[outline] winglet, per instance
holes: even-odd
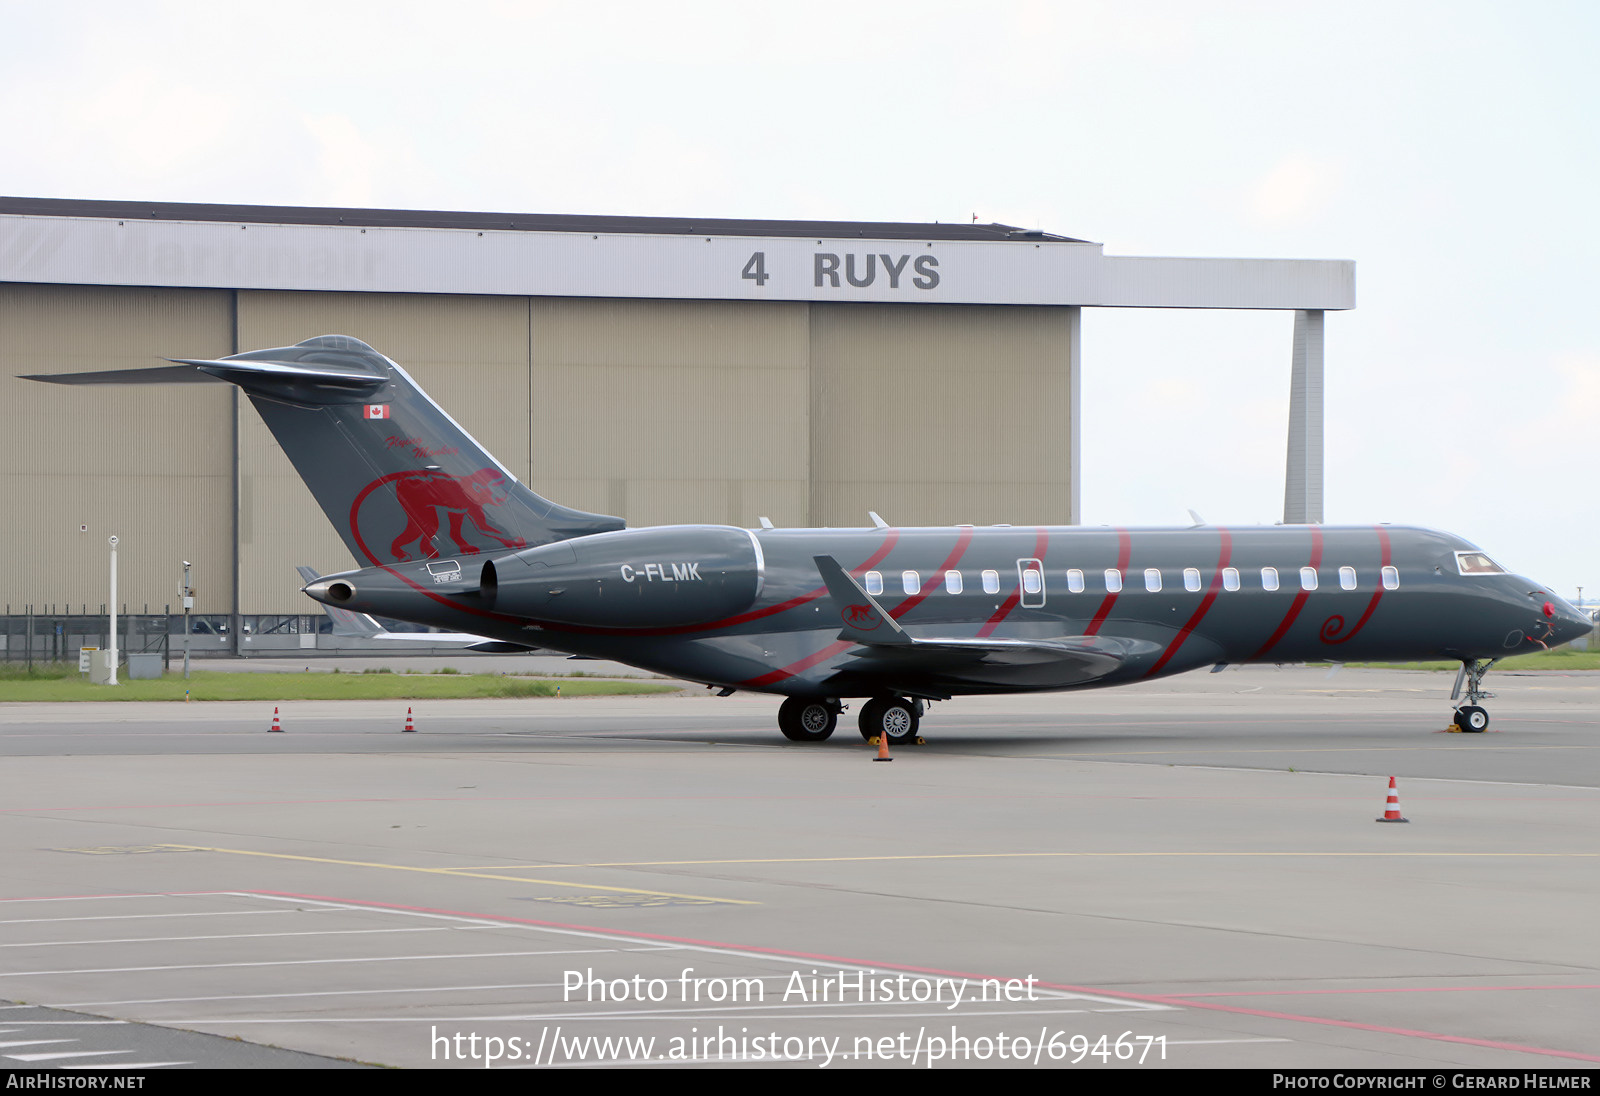
[[[913,641],[898,624],[832,556],[820,555],[813,559],[839,613],[842,627],[838,638],[858,643],[876,645],[910,645]]]

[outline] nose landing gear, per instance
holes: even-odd
[[[1494,698],[1494,694],[1481,689],[1482,678],[1499,659],[1480,660],[1463,660],[1451,697],[1452,701],[1460,699],[1464,682],[1466,686],[1466,704],[1455,709],[1453,722],[1462,733],[1480,733],[1486,730],[1490,720],[1487,712],[1478,701]]]

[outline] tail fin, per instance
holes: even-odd
[[[396,363],[354,337],[333,335],[313,338],[289,347],[254,351],[216,360],[172,359],[243,389],[356,559],[366,565],[513,550],[625,527],[622,519],[568,509],[546,500],[521,484],[450,417]],[[100,373],[33,377],[59,383],[136,383],[128,370],[120,377]],[[179,379],[166,367],[144,372],[164,382]]]

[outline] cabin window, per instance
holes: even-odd
[[[1032,568],[1024,568],[1022,572],[1022,580],[1024,592],[1030,594],[1038,594],[1042,589],[1042,576],[1039,570]]]
[[[902,582],[904,593],[908,595],[913,595],[920,592],[920,574],[916,571],[908,570],[902,572]]]
[[[1306,591],[1313,591],[1317,589],[1318,585],[1318,577],[1316,569],[1309,566],[1300,568],[1300,578],[1302,589]]]
[[[1279,589],[1279,577],[1276,569],[1271,567],[1265,567],[1261,569],[1261,579],[1263,589],[1270,591],[1275,591]]]
[[[1147,591],[1152,592],[1159,592],[1162,587],[1161,573],[1159,569],[1149,568],[1144,570],[1144,580]]]
[[[1339,570],[1339,576],[1341,588],[1345,590],[1354,590],[1357,586],[1357,577],[1354,567],[1342,566]]]
[[[951,594],[958,594],[962,593],[963,587],[963,581],[961,572],[957,570],[950,570],[945,573],[945,584],[947,592]]]
[[[1236,591],[1240,589],[1240,572],[1235,568],[1229,567],[1222,570],[1224,590],[1231,591]]]
[[[865,587],[869,595],[877,596],[883,592],[883,582],[881,572],[874,570],[867,572],[865,576]]]
[[[1085,580],[1083,571],[1080,569],[1069,569],[1067,573],[1067,582],[1069,591],[1073,593],[1079,593],[1084,591],[1085,587]]]
[[[1107,591],[1113,593],[1121,592],[1123,584],[1121,571],[1117,569],[1106,569],[1104,573],[1105,582]]]
[[[1481,552],[1471,551],[1459,551],[1455,553],[1459,572],[1464,575],[1493,574],[1504,573],[1503,568]]]
[[[1185,589],[1190,592],[1198,592],[1201,587],[1201,577],[1198,569],[1192,568],[1186,568],[1183,573],[1184,583]]]
[[[1384,566],[1382,569],[1382,584],[1385,590],[1393,590],[1398,588],[1399,584],[1399,577],[1397,568],[1393,566]]]
[[[983,570],[982,575],[983,591],[988,594],[996,594],[999,590],[999,576],[997,570]]]

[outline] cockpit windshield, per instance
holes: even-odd
[[[1503,574],[1505,570],[1483,553],[1475,551],[1458,551],[1455,553],[1459,572],[1464,575]]]

